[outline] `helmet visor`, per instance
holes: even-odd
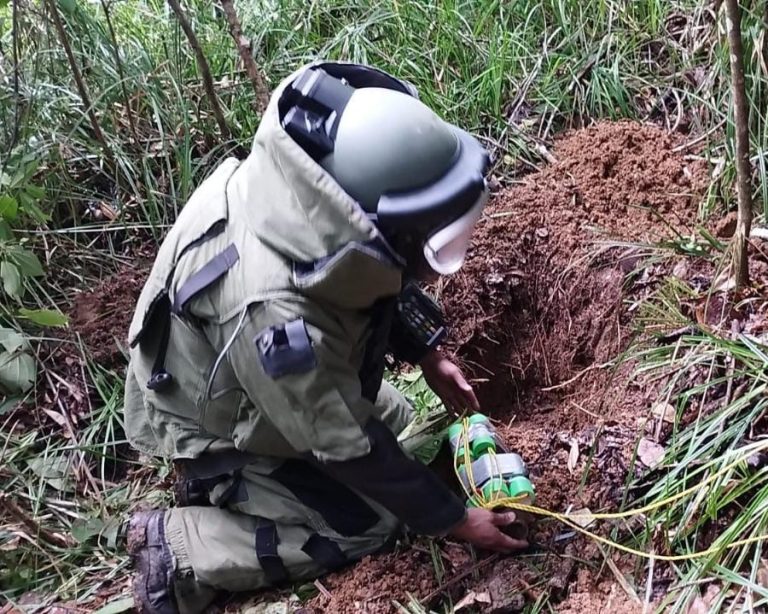
[[[488,199],[488,190],[486,185],[474,205],[461,216],[442,229],[429,236],[424,245],[423,250],[425,258],[432,269],[441,275],[449,275],[458,271],[464,262],[474,228],[481,216]]]

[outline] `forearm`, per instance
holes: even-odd
[[[325,472],[381,504],[417,533],[432,535],[443,535],[464,520],[466,511],[460,500],[427,467],[407,457],[400,448],[395,437],[381,421],[371,419],[364,429],[371,442],[371,452],[365,456],[347,461],[337,462],[315,463]]]

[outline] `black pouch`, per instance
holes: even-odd
[[[258,334],[254,340],[257,346],[261,362],[265,372],[274,379],[290,374],[298,374],[305,373],[315,368],[317,363],[312,344],[303,319],[299,318],[290,322],[270,327]]]

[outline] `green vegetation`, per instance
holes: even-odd
[[[121,596],[127,560],[109,547],[118,518],[139,499],[161,502],[168,468],[140,466],[127,462],[121,424],[122,372],[97,365],[75,340],[53,340],[47,327],[62,325],[75,288],[85,288],[132,259],[135,247],[160,240],[197,184],[226,156],[248,146],[259,120],[252,92],[215,2],[194,0],[185,6],[213,74],[234,140],[222,141],[202,89],[194,56],[172,13],[161,0],[0,2],[0,276],[3,285],[0,311],[0,597],[11,602],[34,590],[42,607],[57,599],[86,602],[99,590]],[[414,82],[426,103],[451,120],[482,136],[494,152],[495,174],[505,181],[542,162],[543,148],[558,131],[602,117],[647,119],[691,131],[716,171],[702,216],[731,207],[734,176],[727,51],[720,14],[700,0],[247,0],[236,5],[257,61],[272,86],[302,63],[321,57],[371,63]],[[661,471],[637,480],[645,501],[661,500],[716,472],[753,446],[751,428],[766,410],[766,349],[747,336],[697,330],[666,344],[637,348],[642,376],[671,377],[664,394],[680,415],[715,389],[723,403],[686,427],[676,423]],[[768,531],[766,471],[762,464],[745,464],[727,470],[710,488],[650,515],[635,540],[647,549],[661,533],[672,552],[685,552],[709,546],[707,531],[714,520],[728,520],[716,544]],[[723,587],[721,601],[749,594],[755,609],[768,601],[760,545],[751,545],[673,567],[676,590],[669,590],[670,606],[683,612],[703,581],[717,578]],[[768,216],[768,58],[761,2],[752,2],[743,25],[757,202]],[[686,326],[691,318],[679,312],[681,293],[695,290],[669,286],[655,296],[645,312],[646,324]],[[69,355],[85,364],[90,391],[50,370],[43,340],[65,346]],[[47,389],[66,389],[65,402],[47,415],[11,411],[18,402],[38,399],[35,378]],[[59,11],[72,53],[90,95],[86,106],[49,11],[54,5]],[[88,114],[97,118],[103,137],[95,133]],[[696,244],[696,251],[710,253],[712,244]]]

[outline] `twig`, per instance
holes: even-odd
[[[651,600],[653,592],[653,585],[655,562],[656,561],[655,557],[651,557],[649,560],[648,576],[646,584],[646,588],[645,597],[643,605],[643,614],[647,614],[651,606]]]
[[[618,584],[629,598],[634,602],[638,604],[642,604],[642,601],[639,597],[636,592],[629,584],[608,553],[598,543],[598,547],[606,563],[615,577]]]
[[[19,23],[18,11],[19,9],[19,2],[12,2],[12,42],[13,79],[14,101],[14,124],[11,138],[9,139],[8,154],[0,169],[3,170],[15,146],[19,136],[21,104],[20,97],[20,73],[18,53]]]
[[[723,119],[714,126],[702,134],[691,140],[684,143],[673,148],[671,151],[677,153],[689,149],[700,142],[706,139],[710,136],[715,132],[722,128],[726,121],[726,119]]]
[[[334,598],[330,591],[319,581],[321,580],[315,580],[314,585],[318,590],[321,594],[329,600],[333,600]]]
[[[251,44],[248,38],[243,34],[241,25],[232,0],[222,0],[221,3],[229,28],[230,33],[234,41],[243,64],[253,87],[256,97],[256,110],[260,113],[264,113],[269,101],[269,94],[264,73],[259,68],[253,58],[251,51]]]
[[[31,534],[40,536],[45,541],[53,545],[65,548],[69,547],[73,545],[73,541],[66,536],[55,533],[39,524],[37,521],[27,515],[22,508],[5,493],[0,493],[0,508],[4,509],[11,516],[27,528]]]
[[[444,582],[436,589],[431,592],[420,601],[424,605],[428,605],[437,597],[450,587],[454,585],[488,564],[497,561],[500,556],[498,553],[490,555],[490,556],[478,562],[466,570]]]
[[[575,402],[571,400],[569,403],[579,410],[596,419],[600,421],[601,417],[593,412],[590,411]]]
[[[594,364],[587,367],[580,371],[571,378],[559,384],[548,387],[541,388],[541,392],[547,392],[559,389],[567,386],[574,382],[593,369],[602,369],[613,365],[613,361],[600,364]]]
[[[726,23],[730,54],[730,61],[734,109],[736,165],[737,177],[738,212],[737,225],[733,240],[736,287],[742,287],[749,284],[747,240],[749,236],[752,218],[752,200],[749,155],[749,109],[746,95],[741,28],[741,11],[738,0],[725,0]]]
[[[125,78],[122,61],[120,57],[119,49],[116,36],[106,0],[100,0],[111,39],[111,43],[117,71],[119,76],[122,94],[125,102],[126,111],[130,128],[134,139],[134,143],[138,148],[139,138],[131,107],[125,82]]]
[[[89,93],[81,72],[78,66],[56,4],[55,0],[47,0],[48,8],[56,31],[60,42],[64,50],[83,105],[95,137],[101,146],[105,157],[109,162],[111,166],[115,166],[111,151],[108,145],[91,102]]]
[[[223,140],[231,140],[231,132],[225,118],[217,96],[215,91],[210,69],[199,42],[182,8],[177,0],[168,0],[168,3],[175,15],[193,51],[198,67],[200,71],[204,89],[211,105],[214,117],[218,125]]]

